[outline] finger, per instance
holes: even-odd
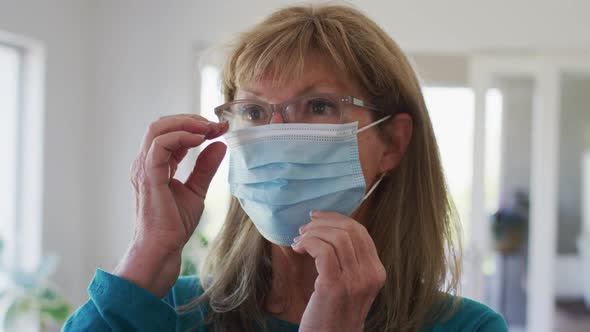
[[[332,245],[334,249],[341,267],[344,271],[351,272],[357,272],[359,268],[359,263],[352,239],[351,238],[347,231],[341,229],[330,227],[316,227],[308,229],[295,240],[299,241],[303,238],[310,236],[318,238]]]
[[[300,254],[306,253],[315,259],[315,265],[319,275],[328,280],[338,278],[341,272],[341,268],[335,251],[333,246],[319,238],[311,236],[301,238],[298,242],[293,245],[293,250]]]
[[[171,172],[170,177],[173,178],[178,168],[178,166],[188,153],[189,149],[185,148],[183,148],[176,150],[172,155],[169,164],[170,164]]]
[[[227,147],[221,142],[214,142],[205,148],[199,155],[193,170],[184,184],[193,192],[204,199],[210,183],[225,155]]]
[[[188,152],[188,149],[182,149],[178,150],[173,154],[172,159],[170,164],[171,166],[171,173],[170,177],[174,176],[179,164],[184,158]],[[209,134],[205,135],[207,139],[214,139],[224,134],[229,128],[229,124],[226,120],[225,122],[219,123],[219,126],[215,126],[216,129],[212,130]]]
[[[225,121],[218,123],[213,126],[214,130],[213,130],[205,136],[209,139],[214,139],[226,133],[229,129],[229,122]]]
[[[171,162],[178,164],[181,162],[188,153],[189,149],[184,147],[175,151],[172,155]]]
[[[211,122],[210,120],[204,117],[197,114],[187,113],[181,113],[179,114],[165,115],[159,118],[159,120],[162,119],[178,117],[189,117],[200,121]]]
[[[182,131],[177,131],[164,134],[157,137],[152,141],[152,144],[148,152],[145,163],[149,175],[153,177],[155,184],[168,184],[170,176],[170,159],[173,153],[178,150],[184,148],[188,149],[202,144],[205,140],[205,136]]]
[[[377,251],[373,240],[364,225],[349,217],[336,212],[317,211],[313,211],[311,215],[311,221],[300,228],[302,233],[314,227],[333,227],[347,231],[355,244],[355,251],[359,259],[359,263],[361,263],[368,258],[375,259],[379,259]]]
[[[211,121],[204,117],[194,114],[177,114],[175,115],[170,115],[161,117],[160,119],[165,119],[177,117],[184,117],[189,118],[207,123],[213,128],[209,132],[205,134],[208,139],[213,139],[219,137],[229,129],[229,123],[226,121],[221,122],[217,122]]]
[[[379,257],[373,240],[364,226],[353,219],[335,212],[323,212],[314,211],[311,222],[302,227],[303,235],[318,229],[327,228],[341,229],[347,232],[351,239],[358,263],[357,274],[354,274],[360,284],[366,283],[369,285],[375,286],[377,291],[383,286],[387,275],[384,267]],[[338,258],[342,257],[338,254]]]
[[[168,117],[162,118],[150,124],[142,142],[141,151],[145,153],[151,146],[155,138],[163,134],[179,131],[183,131],[195,134],[207,135],[216,134],[219,128],[214,128],[221,125],[211,122],[198,120],[194,118],[179,116]]]
[[[178,168],[178,166],[182,160],[186,155],[188,153],[188,149],[183,148],[179,150],[178,150],[173,153],[169,163],[170,167],[170,178],[174,178],[175,175]]]

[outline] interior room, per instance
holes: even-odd
[[[133,239],[135,200],[130,179],[130,170],[148,125],[159,117],[175,114],[197,114],[217,122],[213,107],[223,103],[220,76],[226,46],[241,32],[278,8],[303,2],[263,0],[242,1],[158,0],[0,0],[0,233],[0,331],[59,331],[68,315],[88,300],[87,288],[96,270],[113,271]],[[590,1],[386,1],[370,0],[341,2],[361,10],[382,27],[407,54],[418,76],[439,148],[447,183],[459,216],[463,234],[463,270],[459,295],[475,299],[503,315],[510,331],[561,332],[590,331],[590,75]],[[229,209],[228,161],[227,155],[210,185],[201,222],[183,252],[182,275],[195,274]],[[186,180],[203,146],[189,151],[175,177]]]

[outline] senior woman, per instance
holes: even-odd
[[[150,125],[132,170],[132,181],[136,192],[137,218],[134,237],[128,250],[112,274],[98,270],[89,287],[90,300],[72,315],[63,330],[220,331],[507,331],[503,318],[482,304],[455,295],[460,271],[459,231],[445,183],[434,135],[417,79],[404,54],[379,26],[356,10],[345,6],[295,6],[279,10],[240,36],[223,69],[225,104],[216,108],[219,124],[195,115],[164,116]],[[217,141],[202,151],[188,179],[183,183],[174,178],[176,168],[189,149],[224,134],[230,154],[229,181],[233,199],[222,230],[214,242],[199,279],[179,276],[182,249],[199,223],[210,182],[226,152],[226,145]]]

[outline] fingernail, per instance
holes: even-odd
[[[208,134],[215,130],[215,123],[210,121],[201,121],[206,127],[206,133],[204,134]]]
[[[205,135],[197,134],[196,135],[197,137],[201,139],[205,139],[206,136]]]
[[[215,135],[219,134],[224,128],[225,126],[228,122],[227,120],[223,120],[222,122],[216,123],[211,123],[215,125],[214,131]]]
[[[309,212],[309,216],[312,217],[314,216],[315,211],[314,210],[310,210]]]
[[[306,223],[301,226],[300,226],[299,230],[299,234],[302,234],[305,230],[307,226],[310,222],[308,222]]]
[[[295,242],[291,244],[291,246],[293,249],[297,249],[299,247],[299,243],[297,242]]]
[[[209,135],[214,128],[211,127],[211,122],[209,121],[199,120],[198,122],[205,126],[204,136],[205,135]]]
[[[300,240],[301,236],[296,236],[293,240],[293,242],[294,244],[298,242]]]

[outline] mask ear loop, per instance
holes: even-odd
[[[357,134],[370,128],[380,123],[385,121],[391,117],[391,115],[387,115],[381,119],[363,127],[358,130],[357,129]]]
[[[361,200],[361,202],[362,202],[368,198],[373,192],[386,175],[386,173],[383,173]],[[357,134],[374,126],[375,126],[380,123],[385,121],[391,117],[391,115],[387,115],[381,119],[370,124],[358,130],[357,129]]]
[[[386,173],[383,173],[370,189],[364,196],[361,200],[361,202],[365,201],[373,192],[386,175]],[[358,130],[357,129],[357,134],[370,128],[377,125],[378,124],[385,121],[391,117],[391,115],[388,115],[370,124]]]
[[[361,202],[365,201],[373,192],[377,187],[386,175],[386,173],[382,173],[379,178],[373,185],[370,189],[361,200]]]

